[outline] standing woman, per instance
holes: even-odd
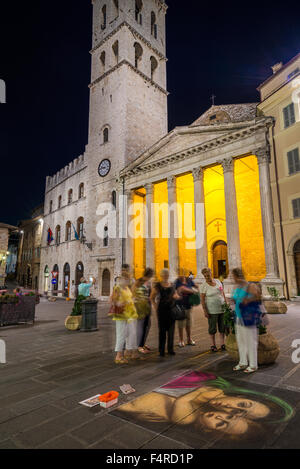
[[[224,341],[225,335],[224,313],[222,307],[222,306],[226,300],[222,284],[218,279],[213,279],[211,270],[208,268],[201,270],[205,280],[200,289],[201,297],[201,303],[205,316],[208,320],[209,328],[209,333],[211,340],[211,352],[217,352],[216,341],[215,337],[218,329],[220,336],[221,346],[221,350],[225,351],[226,349]]]
[[[123,271],[122,270],[122,275],[119,279],[116,286],[114,287],[111,299],[112,304],[109,315],[111,315],[116,325],[116,345],[115,350],[117,354],[115,358],[115,364],[128,364],[128,360],[124,356],[124,349],[127,353],[126,357],[135,359],[138,358],[137,345],[137,321],[138,315],[134,304],[132,292],[129,287],[130,281],[130,275]]]
[[[235,316],[236,322],[235,326],[237,343],[239,352],[239,364],[234,367],[234,371],[244,370],[245,373],[251,373],[256,371],[258,367],[257,357],[258,339],[258,333],[257,326],[261,312],[260,308],[261,302],[261,290],[254,284],[246,281],[241,269],[237,268],[232,271],[236,287],[233,293],[233,299],[235,302]]]
[[[147,268],[144,273],[143,277],[137,280],[133,288],[134,301],[138,316],[137,325],[137,340],[138,348],[139,352],[145,354],[150,352],[149,346],[145,345],[150,330],[151,324],[151,306],[150,297],[151,289],[150,282],[154,274],[154,270]]]
[[[168,269],[163,269],[160,274],[161,281],[156,284],[152,290],[150,298],[153,309],[157,312],[159,331],[159,353],[161,357],[165,357],[165,346],[167,341],[168,355],[175,355],[174,348],[174,342],[175,320],[172,314],[172,310],[174,307],[177,297],[174,286],[169,281],[169,273]]]

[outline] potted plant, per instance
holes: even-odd
[[[82,320],[82,301],[86,299],[83,295],[79,295],[76,300],[72,311],[70,315],[66,318],[65,325],[66,328],[71,331],[75,331],[80,329],[81,328]]]
[[[279,355],[280,349],[277,341],[269,331],[268,333],[267,326],[261,325],[257,328],[259,329],[258,352],[258,365],[265,365],[274,363]],[[235,332],[234,323],[234,313],[229,304],[224,304],[223,306],[225,327],[226,327],[226,333],[227,337],[226,342],[226,349],[228,353],[235,361],[239,361],[239,355]]]
[[[278,290],[274,287],[268,287],[268,292],[271,298],[271,300],[267,300],[264,304],[266,309],[269,314],[286,314],[287,310],[287,308],[286,304],[282,301],[280,301],[280,298]]]

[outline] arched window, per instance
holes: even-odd
[[[69,220],[66,224],[66,231],[65,236],[66,234],[65,239],[67,241],[71,241],[71,231],[72,225],[70,221]]]
[[[62,204],[62,196],[59,196],[58,201],[58,209],[60,209]]]
[[[109,239],[108,231],[108,227],[106,226],[104,229],[103,245],[104,247],[108,247]]]
[[[156,40],[157,38],[157,31],[156,16],[154,12],[152,10],[151,15],[151,35],[155,37]]]
[[[102,72],[103,74],[105,71],[106,59],[106,55],[105,51],[102,51],[101,55],[100,56],[100,60]]]
[[[113,0],[114,16],[116,19],[119,15],[119,0]]]
[[[135,18],[138,23],[142,25],[143,21],[142,20],[142,13],[143,4],[142,0],[136,0],[135,3]]]
[[[56,228],[55,237],[55,241],[56,245],[59,245],[61,240],[61,227],[58,225]]]
[[[77,231],[80,241],[84,236],[84,219],[85,218],[82,217],[78,218],[77,223]]]
[[[79,197],[77,198],[82,199],[84,196],[84,183],[81,183],[79,187]]]
[[[73,200],[73,191],[71,188],[68,193],[68,204],[71,204]]]
[[[155,57],[151,56],[150,60],[151,66],[151,80],[153,80],[155,75],[155,72],[158,66],[158,63]]]
[[[119,61],[119,41],[115,41],[115,42],[112,47],[113,53],[115,60],[115,64],[117,65]]]
[[[102,19],[101,28],[103,31],[106,27],[107,21],[107,9],[106,5],[104,5],[101,11],[102,13]]]
[[[112,204],[114,209],[116,209],[117,200],[116,191],[114,191],[116,190],[112,191]]]
[[[111,292],[110,293],[111,288],[110,287],[111,279],[111,275],[109,270],[108,269],[104,269],[102,276],[102,296],[107,297],[109,297]]]
[[[106,143],[108,143],[109,139],[109,129],[107,126],[105,129],[104,127],[103,134],[103,141],[104,145]]]
[[[50,203],[49,212],[52,213],[53,209],[53,202],[51,199]]]
[[[134,43],[135,55],[135,67],[138,68],[138,66],[143,54],[143,50],[140,44],[136,42]]]

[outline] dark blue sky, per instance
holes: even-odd
[[[30,210],[43,201],[45,177],[53,174],[83,152],[87,141],[90,70],[90,54],[92,31],[91,21],[92,9],[90,0],[53,0],[49,2],[33,0],[29,2],[2,2],[0,22],[0,78],[5,80],[7,85],[7,105],[0,105],[1,200],[0,207],[0,221],[15,224],[21,219],[29,216]],[[260,1],[236,2],[224,2],[223,8],[214,2],[167,0],[169,7],[167,18],[168,79],[169,99],[169,128],[190,123],[209,107],[212,93],[216,95],[216,104],[258,101],[257,85],[270,75],[270,66],[279,61],[286,62],[300,51],[300,3],[288,4],[285,12],[283,2],[278,8],[275,2]]]

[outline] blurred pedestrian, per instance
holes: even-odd
[[[258,326],[261,315],[261,306],[262,300],[260,288],[255,284],[247,282],[241,269],[240,268],[236,268],[232,271],[236,287],[233,292],[233,299],[235,302],[235,325],[236,337],[239,353],[239,364],[234,367],[234,371],[244,370],[245,373],[251,373],[256,371],[258,367],[257,357],[258,339]]]
[[[78,294],[79,296],[90,297],[90,289],[95,283],[95,279],[93,278],[91,278],[89,284],[87,281],[83,276],[80,281],[81,282],[79,286],[78,287]]]
[[[133,288],[133,292],[135,305],[138,315],[137,327],[138,347],[139,352],[145,354],[149,353],[151,351],[149,347],[145,344],[150,330],[151,324],[151,304],[150,300],[151,286],[151,280],[154,275],[154,271],[150,268],[146,268],[143,277],[137,280]]]
[[[186,318],[182,320],[178,320],[179,342],[179,347],[185,347],[184,338],[184,329],[186,330],[187,340],[187,345],[195,346],[195,341],[191,338],[192,316],[192,307],[190,303],[190,298],[197,290],[196,286],[193,280],[190,276],[187,278],[182,274],[175,282],[175,288],[179,298],[176,302],[180,307],[184,309]]]
[[[168,355],[175,355],[174,348],[174,339],[175,321],[172,310],[175,305],[175,299],[179,299],[176,293],[175,288],[169,281],[169,273],[168,269],[163,269],[160,274],[160,281],[156,283],[151,292],[150,298],[153,309],[157,313],[159,330],[159,353],[161,357],[165,357],[165,352],[166,340],[167,342]]]
[[[205,280],[200,289],[201,297],[201,303],[205,316],[208,320],[209,327],[208,331],[211,341],[211,352],[217,352],[218,350],[216,344],[216,333],[219,332],[221,345],[221,350],[225,351],[226,349],[224,341],[225,337],[225,333],[224,314],[222,306],[226,300],[222,284],[219,280],[212,277],[212,271],[208,268],[203,268],[202,273]]]

